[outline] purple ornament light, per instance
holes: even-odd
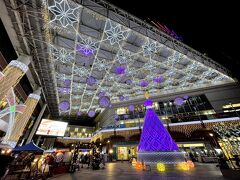
[[[77,116],[81,116],[81,112],[79,110],[77,113]]]
[[[139,84],[141,87],[147,87],[149,83],[147,83],[149,82],[145,80],[141,80]]]
[[[116,66],[115,69],[115,73],[119,75],[125,74],[125,72],[126,68],[123,66]]]
[[[119,95],[119,100],[122,101],[125,99],[123,95],[121,95],[120,97]]]
[[[95,111],[92,110],[88,112],[88,116],[90,117],[94,117],[95,115]]]
[[[124,119],[128,119],[129,116],[126,114],[124,115]]]
[[[125,100],[129,100],[129,96],[125,96],[124,100],[125,98]]]
[[[92,85],[96,84],[97,80],[92,76],[90,76],[86,79],[86,83],[90,86],[94,86]]]
[[[105,96],[103,96],[99,98],[99,103],[100,107],[101,107],[105,108],[110,106],[111,102],[109,97]]]
[[[98,93],[99,98],[100,97],[105,96],[106,92],[101,91],[101,92]]]
[[[64,81],[64,85],[68,87],[71,85],[71,80],[67,79],[65,80]]]
[[[186,95],[182,97],[185,99],[186,101],[189,97]]]
[[[164,80],[163,76],[159,76],[154,78],[153,77],[153,81],[156,83],[162,83]]]
[[[175,97],[174,104],[180,106],[184,103],[184,99],[180,98],[182,97],[177,97],[176,99]]]
[[[59,104],[59,109],[62,111],[66,111],[70,109],[70,105],[68,101],[61,101]]]
[[[128,109],[130,110],[128,111],[134,111],[135,108],[134,105],[129,105]]]

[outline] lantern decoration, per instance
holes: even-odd
[[[133,80],[130,79],[126,80],[126,84],[129,85],[133,84],[132,83],[132,81]]]
[[[100,106],[100,107],[104,108],[109,107],[111,103],[110,98],[106,96],[103,96],[99,98],[99,102],[98,102]]]
[[[190,169],[188,163],[186,162],[182,162],[178,164],[177,165],[177,169],[181,170],[186,171]]]
[[[69,102],[64,100],[65,101],[60,102],[59,107],[60,110],[62,111],[66,111],[70,109],[70,105]]]
[[[175,97],[174,104],[179,106],[183,105],[184,101],[184,99],[180,97],[177,97],[176,99]]]
[[[164,172],[166,169],[164,164],[162,163],[157,163],[157,170],[161,172]]]
[[[138,161],[137,160],[135,167],[135,169],[141,171],[139,170],[144,170],[145,169],[145,165]]]
[[[86,83],[90,86],[91,86],[95,85],[97,81],[93,76],[89,76],[86,81]]]
[[[119,119],[119,115],[118,114],[114,114],[114,119],[117,120]]]
[[[92,110],[88,112],[88,116],[90,117],[94,117],[95,115],[95,111]]]
[[[123,66],[116,66],[115,68],[115,72],[117,75],[121,75],[125,74],[126,68]]]
[[[186,95],[182,97],[185,99],[186,101],[189,97]]]
[[[134,105],[129,105],[128,109],[130,110],[128,111],[134,111],[135,108]]]
[[[188,160],[187,163],[189,167],[190,168],[194,168],[195,167],[194,163],[190,160]]]
[[[147,87],[149,83],[147,83],[149,82],[145,80],[141,80],[139,84],[141,87]]]
[[[70,79],[66,79],[65,81],[64,79],[64,84],[67,88],[68,87],[71,85],[71,80]]]
[[[122,101],[124,101],[125,98],[122,94],[120,97],[119,95],[119,100]]]
[[[78,118],[80,115],[81,117],[81,112],[79,110],[77,113]]]
[[[136,158],[133,158],[132,161],[132,166],[135,167],[137,163]]]
[[[163,76],[159,76],[154,78],[153,77],[153,82],[158,83],[162,83],[164,80]]]
[[[106,92],[102,91],[98,93],[98,97],[100,97],[105,96]]]

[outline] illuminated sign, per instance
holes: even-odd
[[[41,123],[36,133],[36,134],[41,135],[58,136],[64,136],[65,131],[67,127],[68,123],[64,122],[50,120],[46,119],[42,119]]]

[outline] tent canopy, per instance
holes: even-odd
[[[23,146],[17,147],[12,150],[14,152],[31,151],[34,152],[43,152],[44,150],[40,148],[35,144],[32,142]]]

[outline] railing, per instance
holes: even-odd
[[[194,124],[202,122],[204,123],[211,122],[223,121],[234,120],[240,120],[240,118],[237,116],[231,113],[220,113],[222,114],[217,114],[211,115],[212,118],[209,117],[211,116],[206,116],[202,115],[202,116],[191,117],[191,119],[188,119],[184,121],[174,121],[174,119],[171,119],[171,121],[169,124],[169,126],[181,125],[188,124]],[[142,128],[143,124],[143,122],[138,123],[136,122],[132,122],[134,123],[122,124],[112,124],[105,127],[100,128],[99,130],[94,133],[95,134],[96,134],[102,131],[103,132],[106,130],[111,130],[116,129],[114,130],[123,129],[137,129]],[[168,126],[166,125],[168,124],[164,123],[165,126]],[[209,118],[206,118],[207,117]],[[137,122],[137,119],[136,120]]]

